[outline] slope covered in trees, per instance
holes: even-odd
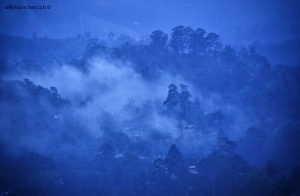
[[[299,194],[299,160],[300,78],[300,70],[298,66],[278,65],[270,65],[266,57],[258,53],[254,46],[235,48],[221,42],[219,35],[200,28],[195,29],[183,26],[173,27],[170,36],[160,30],[152,31],[147,42],[135,40],[126,36],[113,40],[100,40],[83,37],[61,40],[55,40],[47,38],[24,38],[1,35],[0,39],[6,45],[1,47],[0,114],[0,157],[0,194],[7,195],[286,195]]]

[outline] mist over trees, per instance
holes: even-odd
[[[181,25],[173,28],[170,34],[157,30],[153,31],[146,40],[140,40],[124,35],[116,38],[111,34],[100,39],[94,37],[88,32],[75,38],[57,39],[36,36],[29,38],[0,35],[0,130],[0,195],[263,195],[299,195],[300,136],[299,132],[300,106],[300,66],[278,65],[271,65],[266,57],[260,54],[255,45],[236,47],[222,43],[219,35],[201,28],[193,28]]]

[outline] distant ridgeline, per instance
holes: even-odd
[[[265,69],[270,66],[266,58],[256,53],[254,46],[237,50],[228,45],[223,46],[217,33],[208,33],[203,29],[199,28],[195,30],[189,27],[179,26],[172,29],[172,34],[169,36],[165,33],[159,30],[153,31],[150,36],[150,40],[146,39],[138,40],[125,35],[115,38],[113,34],[109,34],[107,37],[99,38],[94,38],[88,33],[84,36],[77,36],[76,38],[60,39],[51,39],[46,37],[37,37],[35,33],[32,39],[20,37],[12,37],[4,34],[0,35],[1,46],[0,48],[1,54],[0,59],[5,62],[11,65],[12,61],[23,65],[26,70],[30,66],[36,64],[35,68],[39,68],[45,64],[57,63],[76,62],[80,64],[85,62],[79,61],[97,55],[128,60],[136,64],[136,69],[145,76],[150,77],[154,77],[158,69],[168,70],[174,72],[187,70],[186,68],[192,66],[194,70],[200,71],[212,65],[216,66],[226,63],[231,69],[235,65],[243,67],[243,64],[249,64],[258,69]]]
[[[143,76],[146,80],[154,80],[158,78],[162,71],[181,76],[189,82],[195,84],[201,90],[224,92],[239,91],[252,82],[258,80],[278,74],[272,72],[282,72],[280,67],[272,68],[266,57],[258,53],[254,45],[247,47],[241,47],[235,48],[224,44],[220,41],[220,37],[215,33],[207,33],[203,28],[193,29],[189,27],[182,26],[178,26],[172,29],[171,36],[159,30],[153,31],[150,35],[150,39],[135,39],[125,35],[116,38],[112,33],[106,37],[98,38],[92,37],[88,32],[83,36],[79,35],[75,38],[59,39],[52,39],[45,37],[37,37],[36,34],[33,38],[13,37],[6,35],[0,35],[1,46],[0,47],[0,75],[8,72],[37,71],[46,71],[55,66],[60,66],[64,64],[70,64],[77,67],[82,71],[86,71],[89,66],[89,59],[98,56],[109,59],[117,60],[123,60],[132,62],[132,68]],[[294,73],[298,68],[294,67],[292,68],[283,68],[288,71]]]

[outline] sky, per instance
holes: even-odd
[[[44,36],[60,38],[75,36],[86,31],[90,32],[94,35],[102,36],[112,32],[116,34],[127,34],[138,37],[149,35],[154,30],[160,29],[170,34],[172,28],[178,25],[190,26],[194,28],[200,27],[205,29],[209,32],[215,32],[221,35],[223,41],[230,44],[249,43],[256,41],[264,43],[278,43],[282,41],[299,37],[300,33],[300,0],[229,0],[225,1],[217,0],[139,0],[102,0],[98,1],[88,0],[83,1],[75,0],[70,1],[48,0],[1,0],[0,23],[0,33],[5,33],[16,35],[31,36],[34,31],[39,36]],[[9,10],[4,7],[9,5],[50,5],[52,9],[40,10]]]

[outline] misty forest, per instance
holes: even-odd
[[[88,31],[69,38],[54,38],[34,33],[30,36],[10,35],[3,32],[0,37],[0,195],[13,196],[66,195],[79,196],[86,195],[168,195],[213,196],[268,195],[293,196],[300,195],[300,66],[283,63],[272,63],[257,43],[234,45],[227,44],[217,32],[211,32],[201,27],[190,27],[184,24],[172,27],[168,33],[159,29],[148,32],[148,36],[140,38],[125,34],[119,35],[112,32],[102,36],[98,36]],[[300,49],[295,47],[289,53],[298,53]]]

